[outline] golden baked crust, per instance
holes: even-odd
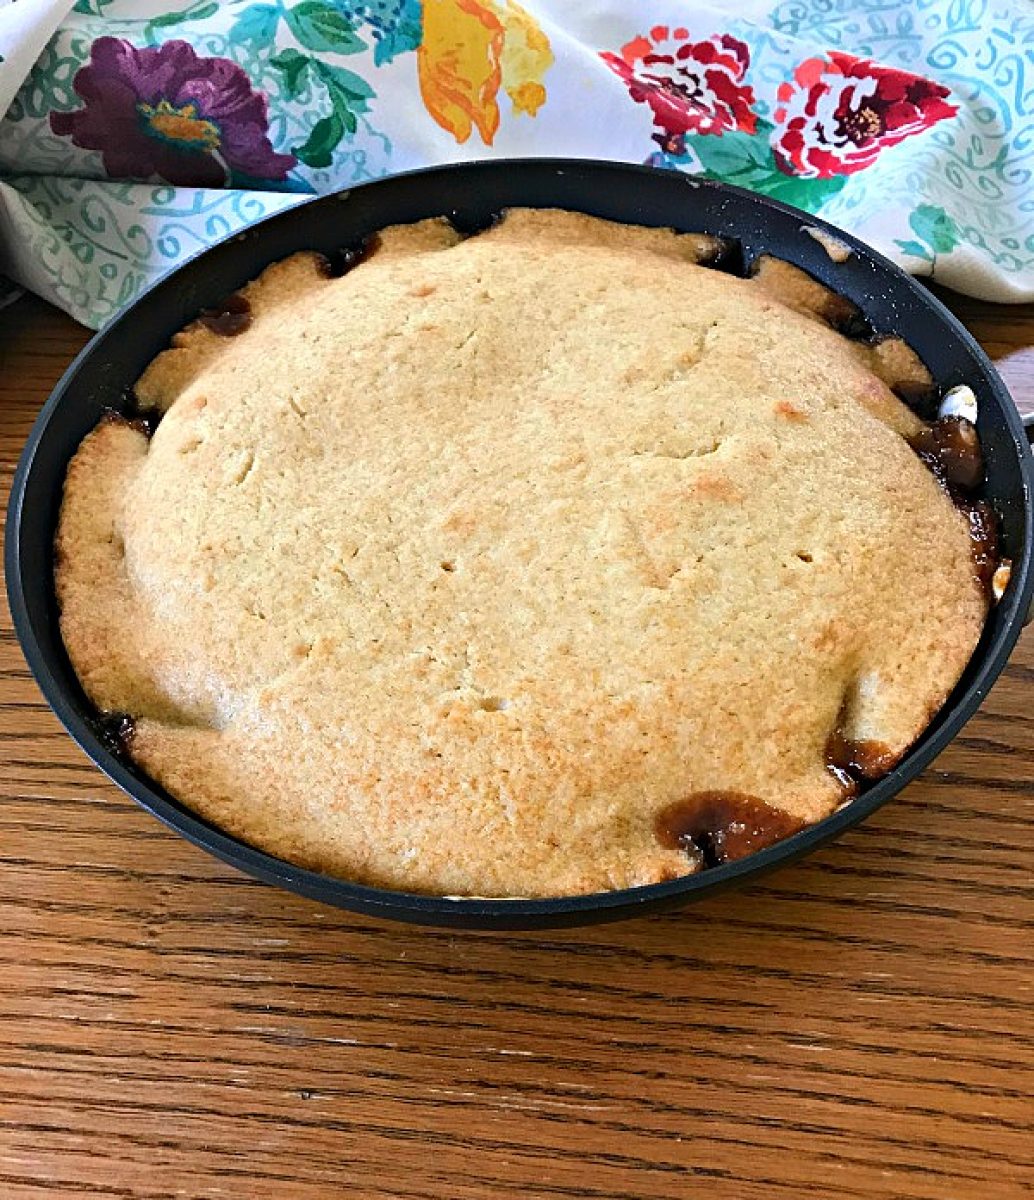
[[[371,884],[450,894],[552,896],[647,883],[694,870],[698,861],[657,836],[657,814],[690,793],[742,792],[810,823],[845,798],[825,759],[834,728],[900,757],[946,698],[979,639],[986,603],[973,577],[966,522],[904,439],[921,425],[878,375],[922,364],[851,343],[818,319],[830,295],[792,268],[770,263],[746,281],[695,264],[715,248],[704,238],[609,224],[572,213],[516,210],[486,233],[463,241],[442,221],[386,230],[368,261],[332,280],[309,253],[275,264],[245,290],[254,321],[244,335],[225,339],[198,322],[179,334],[138,381],[139,400],[166,412],[152,440],[122,421],[101,423],[70,465],[57,540],[61,627],[75,669],[96,705],[135,717],[131,756],[174,795],[231,833],[294,862]]]

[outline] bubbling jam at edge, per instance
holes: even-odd
[[[752,795],[733,791],[700,791],[692,793],[662,810],[656,817],[655,830],[658,840],[667,847],[681,850],[700,860],[706,868],[741,859],[789,836],[804,828],[804,822]]]
[[[986,501],[957,500],[956,505],[967,519],[969,531],[975,575],[985,594],[990,598],[992,593],[992,582],[999,565],[999,554],[998,519],[991,505]]]
[[[199,316],[199,321],[212,332],[222,337],[234,337],[246,331],[252,323],[252,313],[249,301],[241,293],[234,293],[210,308],[203,309]]]
[[[99,739],[110,752],[116,755],[122,755],[127,753],[135,734],[135,719],[124,712],[108,712],[95,719],[94,723]]]
[[[922,429],[910,441],[913,449],[943,483],[969,491],[978,487],[985,477],[982,450],[975,426],[963,416],[950,415],[937,419]]]
[[[321,253],[316,254],[317,268],[322,276],[329,279],[339,278],[369,259],[377,251],[381,244],[381,240],[379,234],[373,234],[357,246],[341,250],[329,255]]]
[[[994,600],[993,581],[999,565],[999,524],[997,516],[989,501],[972,499],[971,494],[985,479],[983,454],[976,428],[967,418],[953,414],[939,418],[925,427],[910,440],[910,445],[935,477],[967,522],[970,539],[975,579],[989,603]]]
[[[857,790],[856,780],[859,776],[868,780],[878,779],[889,772],[896,764],[900,756],[884,743],[876,740],[858,740],[847,738],[839,724],[827,742],[825,754],[828,768],[844,786]]]

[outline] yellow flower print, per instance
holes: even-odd
[[[504,41],[502,59],[502,82],[515,110],[525,112],[534,117],[538,109],[546,101],[546,90],[541,80],[554,61],[549,41],[532,16],[512,0],[508,0],[502,15],[504,27]]]
[[[534,116],[547,97],[542,78],[554,61],[547,37],[527,12],[511,0],[423,0],[423,40],[418,52],[418,73],[422,98],[429,114],[461,143],[466,142],[475,126],[484,144],[491,145],[501,120],[496,96],[502,86],[516,110]]]

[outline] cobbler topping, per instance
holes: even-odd
[[[210,823],[292,863],[361,883],[437,895],[550,897],[645,885],[749,855],[832,813],[908,750],[966,667],[988,606],[972,579],[969,529],[993,576],[992,514],[966,486],[967,429],[936,425],[921,438],[940,484],[904,439],[924,424],[890,394],[899,381],[932,388],[926,368],[902,341],[875,338],[860,315],[791,265],[770,263],[749,279],[697,267],[714,259],[714,238],[608,225],[580,215],[523,210],[463,241],[441,220],[383,231],[378,254],[293,255],[179,333],[134,384],[137,398],[110,394],[117,415],[91,433],[69,465],[54,553],[62,637],[113,750]],[[867,339],[849,344],[811,317],[842,311],[837,324]],[[139,433],[148,408],[168,416],[151,444]]]

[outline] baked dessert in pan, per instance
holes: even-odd
[[[488,231],[464,239],[444,220],[386,229],[341,272],[313,253],[291,256],[180,333],[137,382],[138,421],[113,415],[86,438],[69,467],[55,550],[63,640],[89,699],[120,722],[126,753],[175,797],[230,833],[299,865],[398,890],[458,895],[559,896],[658,882],[742,855],[820,819],[899,761],[953,689],[981,635],[995,562],[993,514],[969,496],[982,477],[976,430],[961,416],[928,423],[908,404],[931,388],[927,370],[903,342],[852,339],[853,307],[792,266],[767,257],[746,280],[712,268],[724,249],[714,237],[615,224],[556,210],[513,210]]]

